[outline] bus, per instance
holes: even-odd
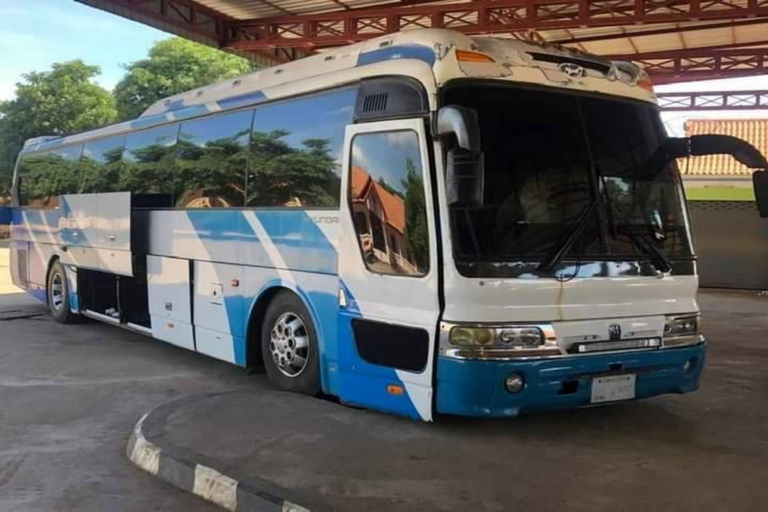
[[[671,139],[664,132],[649,77],[633,63],[610,61],[559,46],[487,37],[470,37],[444,29],[395,33],[173,96],[153,104],[137,119],[70,136],[36,138],[25,143],[14,172],[11,265],[13,282],[47,304],[54,319],[65,324],[86,316],[244,367],[262,367],[276,388],[298,393],[336,397],[340,402],[430,421],[440,414],[503,417],[530,411],[580,407],[697,390],[706,355],[696,298],[696,261],[676,159],[715,152],[732,154],[755,169],[765,169],[765,159],[749,145],[727,137]]]

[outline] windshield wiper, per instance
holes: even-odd
[[[573,229],[565,240],[554,254],[547,260],[541,263],[538,267],[538,271],[550,271],[559,264],[584,230],[588,219],[597,206],[598,201],[594,198],[582,211]]]
[[[665,273],[672,271],[672,262],[663,250],[658,247],[651,236],[630,230],[625,230],[624,233],[629,237],[632,244],[651,257],[651,262],[658,272]],[[640,228],[644,227],[629,219],[617,205],[614,205],[605,180],[604,176],[600,174],[603,192],[607,203],[610,218],[611,228],[614,238],[616,237],[617,231],[614,213],[616,213],[621,223],[636,228]]]
[[[651,261],[654,266],[659,272],[666,273],[672,271],[672,262],[663,250],[657,246],[652,237],[648,234],[644,234],[630,230],[625,230],[624,233],[629,237],[633,244],[651,257]],[[642,227],[625,218],[620,219],[629,226],[634,227]]]

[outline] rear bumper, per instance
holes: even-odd
[[[595,374],[614,372],[637,373],[635,399],[647,398],[666,393],[688,393],[698,390],[700,375],[706,359],[706,342],[691,346],[645,351],[602,354],[522,361],[498,361],[466,360],[443,357],[438,357],[436,403],[438,412],[458,415],[496,417],[515,416],[524,411],[565,409],[590,405],[592,379]],[[522,391],[515,394],[509,393],[504,386],[505,379],[513,371],[523,373],[526,384]],[[690,360],[690,369],[684,370],[685,362]]]

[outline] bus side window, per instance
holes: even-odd
[[[20,206],[49,209],[58,207],[58,195],[77,193],[79,178],[79,161],[83,145],[72,145],[45,152],[22,155],[19,166],[18,173],[20,200]]]
[[[129,134],[126,139],[122,160],[123,164],[119,172],[118,190],[127,191],[140,195],[159,195],[163,197],[162,204],[170,203],[173,192],[173,173],[175,154],[175,149],[180,125],[176,123]]]
[[[302,208],[313,207],[338,208],[341,189],[341,162],[345,125],[352,123],[357,89],[343,89],[257,107],[250,146],[248,181],[247,186],[247,206]]]
[[[174,182],[178,185],[175,194],[177,208],[241,207],[245,205],[247,152],[254,111],[249,110],[216,115],[182,123],[177,149]]]
[[[358,240],[366,265],[371,271],[380,273],[422,276],[429,271],[429,243],[423,174],[418,136],[413,130],[362,134],[355,136],[352,143],[349,200]]]
[[[80,174],[79,193],[105,193],[122,191],[119,187],[119,178],[122,165],[121,159],[125,143],[125,136],[115,136],[88,142],[85,144],[80,164]]]

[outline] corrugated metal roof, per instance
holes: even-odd
[[[742,139],[752,144],[764,154],[768,154],[768,119],[691,119],[686,122],[685,127],[686,136],[708,134],[728,135]],[[706,176],[750,176],[752,171],[728,155],[708,155],[688,159],[688,163],[681,162],[680,169],[683,174]]]
[[[568,40],[587,37],[616,36],[608,39],[569,44],[584,51],[601,55],[630,55],[640,53],[700,48],[716,46],[732,48],[738,45],[753,45],[757,42],[764,42],[768,33],[768,18],[763,23],[722,27],[723,20],[696,21],[672,23],[650,23],[622,26],[590,27],[567,29],[542,30],[537,33],[547,41],[568,44]],[[194,0],[199,4],[237,20],[250,20],[289,15],[305,15],[381,6],[401,7],[401,0]],[[674,3],[655,2],[653,14],[680,14],[680,8]],[[673,33],[639,36],[633,34],[647,32],[648,30],[699,27],[700,29]],[[751,0],[728,0],[722,7],[746,7]],[[468,3],[472,0],[444,0],[429,3],[435,5]],[[715,10],[718,6],[708,4],[707,10]],[[721,28],[706,28],[711,25]],[[573,6],[564,6],[565,10]],[[502,33],[496,37],[505,37]]]

